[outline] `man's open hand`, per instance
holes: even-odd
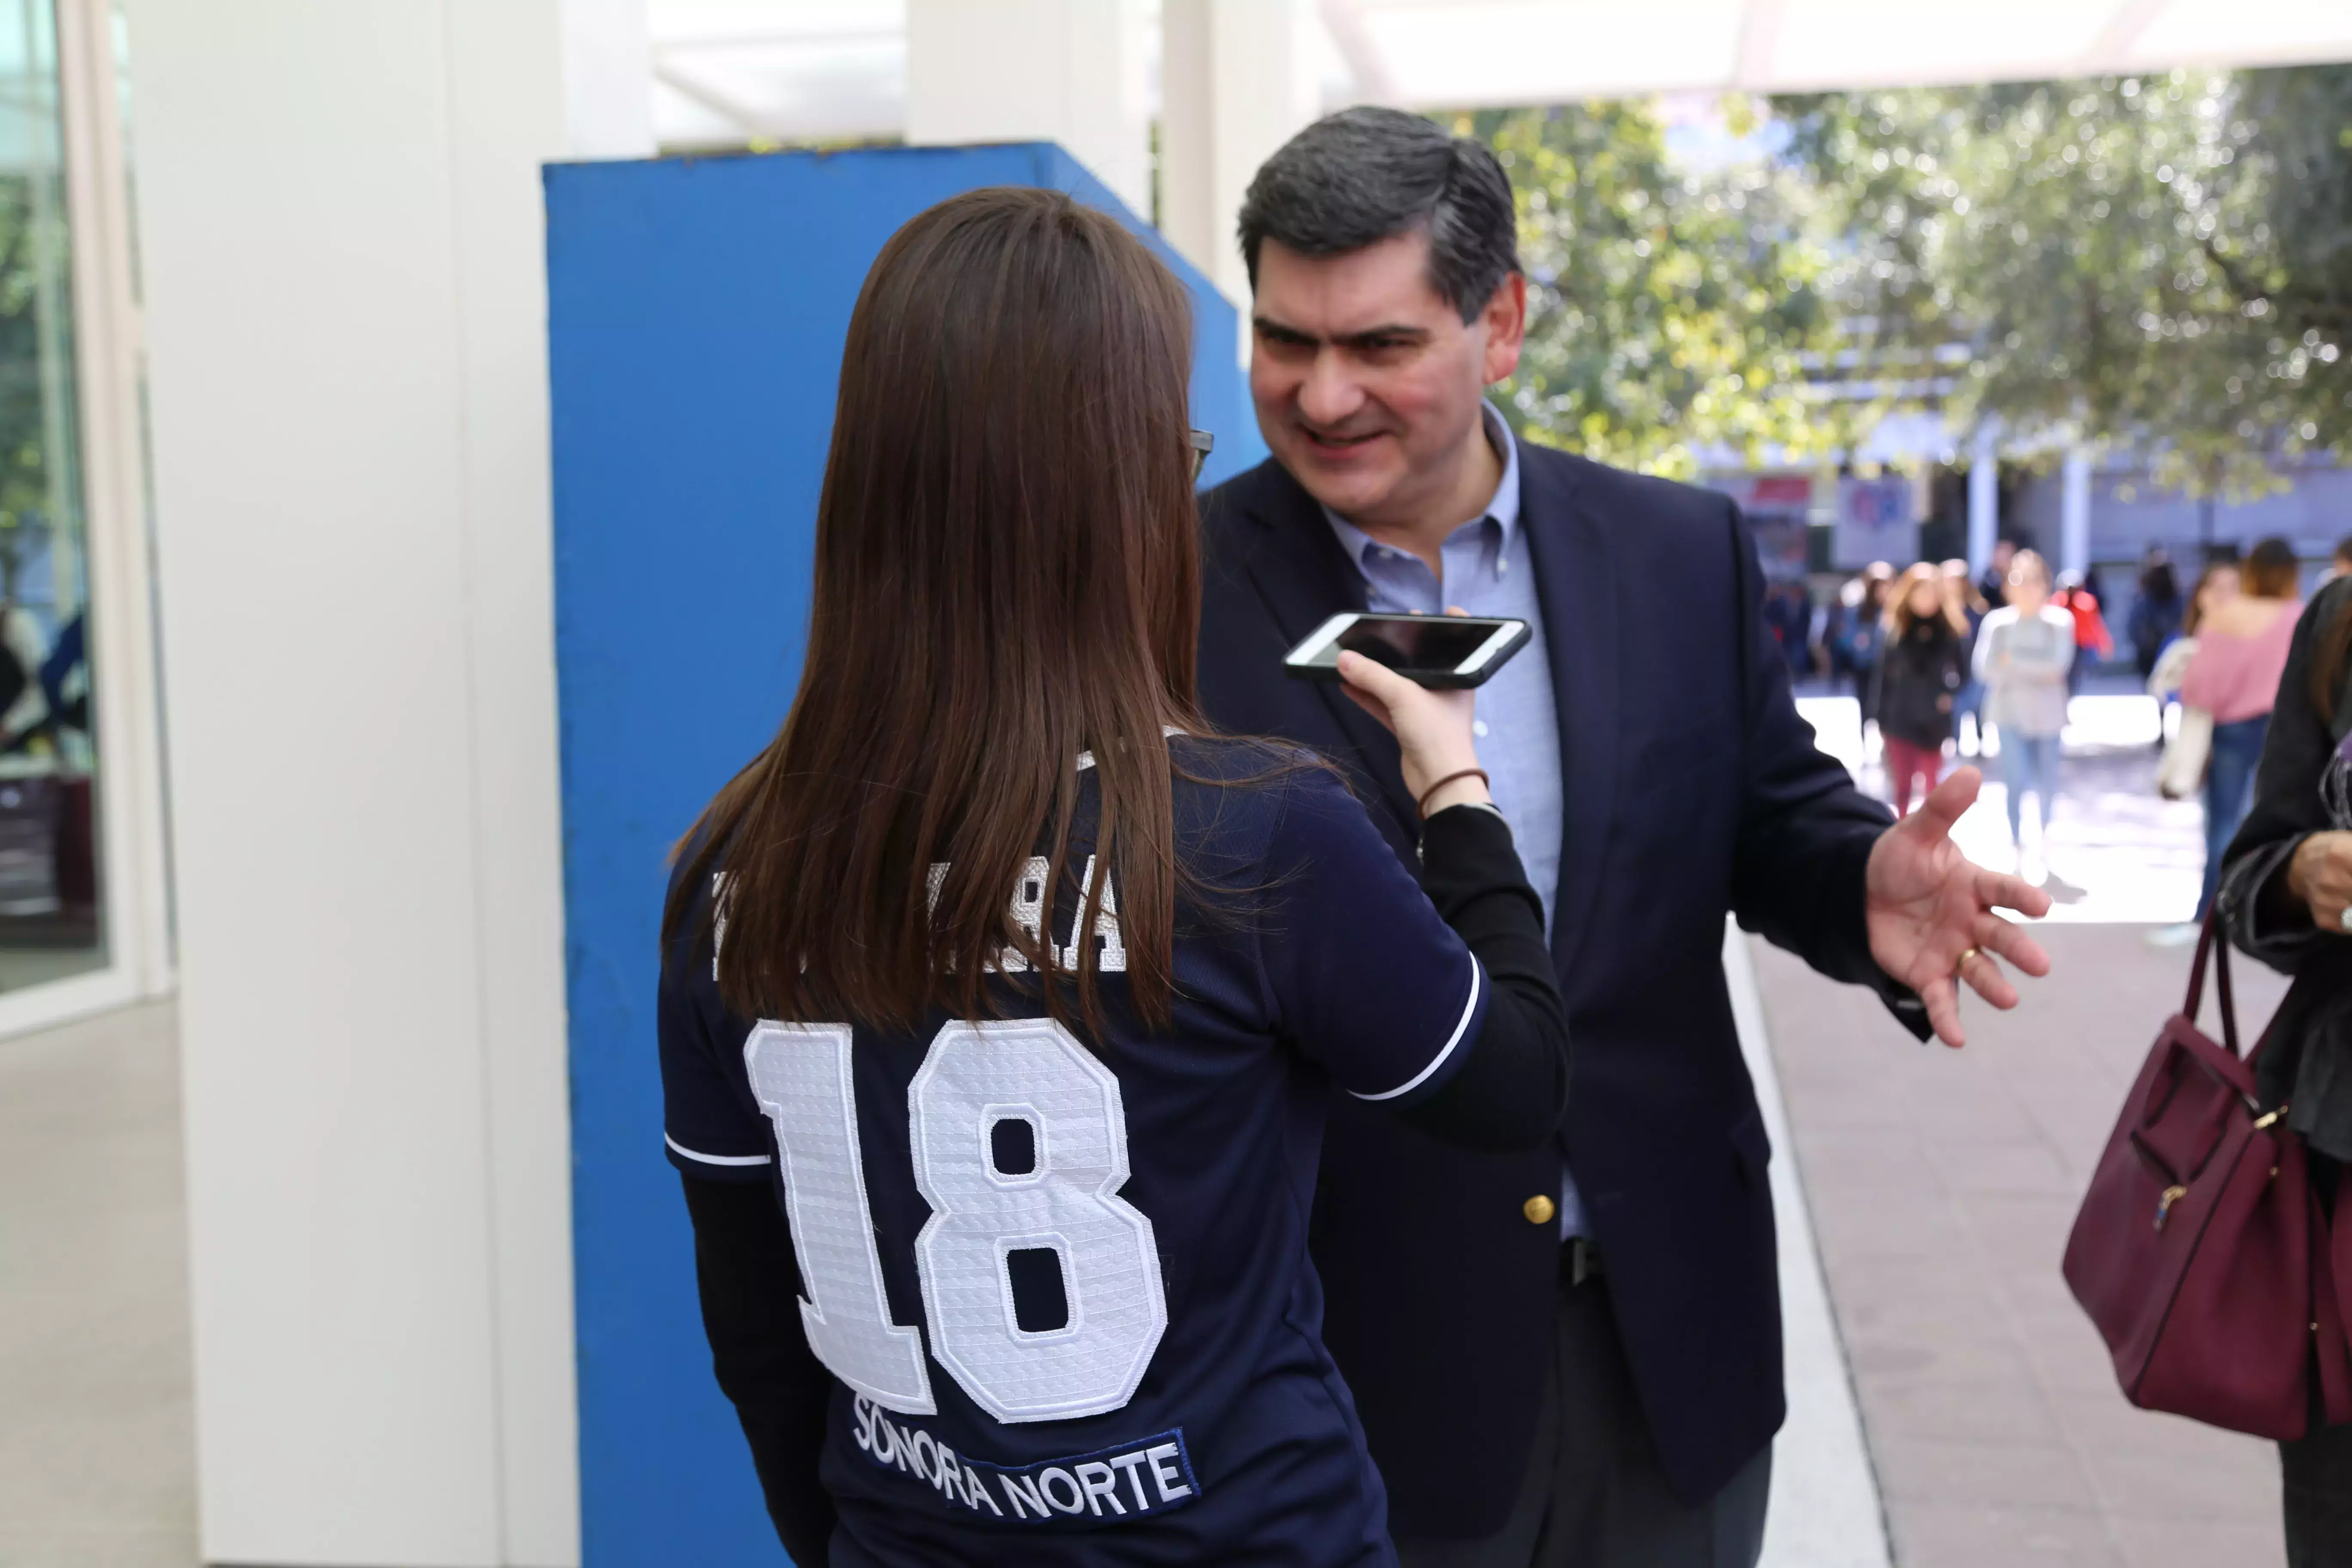
[[[2000,907],[2038,918],[2050,909],[2050,897],[2021,879],[1988,870],[1969,860],[1950,839],[1951,827],[1977,799],[1981,780],[1977,769],[1962,766],[1927,795],[1917,811],[1882,836],[1874,847],[1866,870],[1865,916],[1871,952],[1885,972],[1920,994],[1937,1037],[1955,1049],[1966,1042],[1959,1020],[1957,981],[1962,978],[1996,1008],[2013,1008],[2019,994],[1992,955],[1998,954],[2029,975],[2044,976],[2051,967],[2048,955],[2025,931],[1993,911]]]

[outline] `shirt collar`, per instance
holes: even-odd
[[[1490,401],[1482,401],[1482,421],[1489,444],[1503,459],[1503,471],[1496,490],[1484,510],[1463,526],[1467,527],[1492,518],[1501,531],[1496,559],[1501,559],[1512,547],[1519,514],[1521,495],[1520,470],[1516,439],[1507,421]],[[1320,509],[1352,563],[1361,570],[1373,542],[1368,534],[1327,506]]]

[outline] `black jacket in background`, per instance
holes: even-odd
[[[2218,913],[2231,940],[2247,953],[2295,978],[2265,1033],[2257,1069],[2263,1104],[2288,1104],[2287,1124],[2329,1158],[2352,1163],[2352,936],[2317,928],[2309,910],[2286,889],[2288,862],[2311,833],[2352,827],[2352,797],[2332,807],[2322,785],[2340,740],[2352,730],[2352,674],[2342,680],[2334,713],[2320,712],[2310,691],[2314,662],[2324,631],[2352,595],[2352,578],[2338,578],[2313,596],[2297,623],[2258,764],[2252,805],[2227,851]]]
[[[1925,1012],[1871,960],[1864,921],[1864,870],[1889,812],[1860,793],[1793,709],[1786,665],[1759,616],[1762,581],[1751,536],[1727,497],[1622,472],[1523,441],[1520,524],[1528,531],[1559,723],[1565,813],[1551,949],[1577,1051],[1577,1078],[1562,1139],[1599,1244],[1635,1386],[1671,1483],[1688,1500],[1709,1497],[1771,1437],[1785,1415],[1768,1138],[1741,1056],[1720,959],[1727,911],[1833,977],[1875,985],[1920,1034]],[[1560,1249],[1557,1223],[1530,1223],[1521,1205],[1559,1193],[1562,1152],[1486,1155],[1453,1149],[1362,1102],[1339,1096],[1327,1131],[1312,1246],[1328,1297],[1324,1337],[1349,1384],[1391,1495],[1391,1529],[1405,1538],[1470,1538],[1498,1530],[1524,1475],[1554,1327]],[[1331,686],[1285,678],[1282,654],[1334,612],[1363,608],[1363,590],[1318,507],[1273,460],[1206,494],[1200,696],[1221,726],[1307,743],[1350,772],[1375,822],[1410,865],[1417,833],[1393,739]]]
[[[1886,641],[1877,670],[1878,695],[1873,709],[1883,733],[1918,747],[1937,748],[1953,733],[1950,704],[1968,679],[1968,638],[1939,618],[1914,622],[1906,636]]]

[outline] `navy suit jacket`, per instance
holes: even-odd
[[[1526,1200],[1558,1194],[1563,1152],[1587,1205],[1635,1388],[1671,1484],[1688,1501],[1709,1497],[1770,1438],[1785,1416],[1769,1142],[1738,1046],[1720,955],[1726,911],[1835,978],[1874,985],[1919,1034],[1925,1013],[1870,957],[1864,921],[1864,870],[1890,813],[1861,794],[1794,710],[1786,664],[1763,623],[1756,549],[1737,507],[1721,494],[1631,474],[1522,441],[1522,508],[1538,583],[1560,737],[1565,821],[1552,948],[1578,1058],[1560,1150],[1500,1156],[1452,1150],[1362,1100],[1333,1100],[1311,1242],[1327,1296],[1326,1339],[1354,1393],[1401,1537],[1468,1538],[1499,1530],[1524,1476],[1549,1355],[1560,1256],[1557,1223],[1530,1223]],[[1363,606],[1363,586],[1311,497],[1272,459],[1204,495],[1200,696],[1210,718],[1232,731],[1286,736],[1340,763],[1396,852],[1413,865],[1419,827],[1392,739],[1330,685],[1286,678],[1282,654],[1332,613]]]

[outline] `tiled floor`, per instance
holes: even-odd
[[[0,1043],[0,1563],[11,1568],[188,1568],[196,1553],[183,1180],[173,1014],[168,1007],[144,1007]]]
[[[2068,1295],[2058,1268],[2074,1208],[2120,1102],[2165,1013],[2179,1005],[2189,954],[2148,948],[2136,925],[2045,925],[2039,932],[2057,967],[2010,1016],[1971,1006],[1966,1051],[1913,1046],[1864,992],[1823,982],[1793,958],[1756,942],[1754,959],[1791,1131],[1814,1227],[1901,1568],[1986,1568],[2021,1564],[2091,1568],[2248,1567],[2283,1562],[2274,1452],[2268,1444],[2130,1408],[2117,1393],[2103,1345]],[[2242,1019],[2264,1018],[2284,989],[2277,976],[2241,963]]]

